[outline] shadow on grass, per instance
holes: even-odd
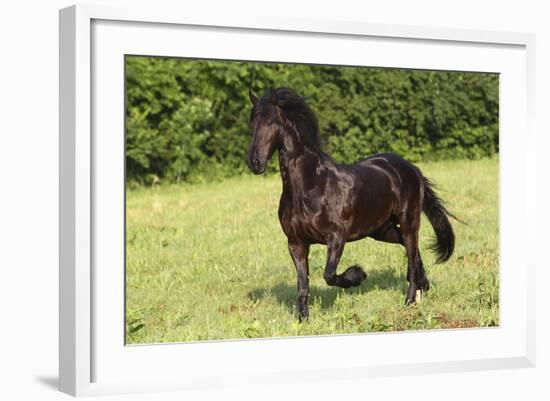
[[[354,294],[363,294],[376,289],[398,289],[404,292],[407,285],[405,272],[397,274],[393,268],[389,268],[372,273],[368,273],[367,279],[358,287],[347,289],[327,286],[321,287],[310,284],[310,299],[320,300],[321,309],[327,309],[332,307],[339,294],[343,293]],[[278,302],[285,305],[291,313],[295,307],[297,292],[297,286],[286,283],[280,283],[272,287],[256,288],[248,293],[250,300],[257,301],[270,296],[275,296]]]

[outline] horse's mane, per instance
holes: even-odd
[[[268,102],[279,107],[285,116],[295,127],[301,139],[306,147],[313,151],[321,152],[321,143],[319,133],[319,127],[317,118],[304,99],[289,88],[280,87],[276,89],[272,89],[259,101]],[[270,108],[262,107],[263,111]]]

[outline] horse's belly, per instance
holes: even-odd
[[[353,213],[347,224],[346,230],[347,234],[347,241],[354,241],[364,238],[383,225],[395,212],[395,203],[393,197],[389,193],[387,197],[380,196],[377,200],[363,203],[364,204],[354,205]]]

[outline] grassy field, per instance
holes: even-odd
[[[476,161],[453,161],[419,164],[424,173],[439,186],[439,194],[447,203],[449,209],[468,225],[453,222],[456,235],[456,252],[447,264],[434,265],[435,256],[427,249],[434,233],[426,218],[422,221],[420,247],[431,288],[419,304],[409,307],[404,306],[406,283],[406,259],[403,247],[369,239],[347,244],[338,271],[356,263],[362,264],[369,278],[359,287],[347,290],[327,286],[322,278],[327,248],[320,245],[312,246],[310,254],[310,320],[302,324],[298,323],[295,310],[296,288],[295,270],[287,250],[286,239],[279,226],[277,211],[281,187],[279,176],[243,176],[217,183],[143,188],[127,192],[126,330],[129,344],[369,332],[494,326],[499,324],[498,239],[498,158]]]

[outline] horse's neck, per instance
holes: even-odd
[[[283,191],[289,193],[294,193],[293,189],[303,187],[303,180],[316,174],[324,163],[327,163],[328,157],[322,153],[311,150],[299,143],[295,139],[291,141],[287,140],[279,151],[279,161],[281,176],[283,183]]]

